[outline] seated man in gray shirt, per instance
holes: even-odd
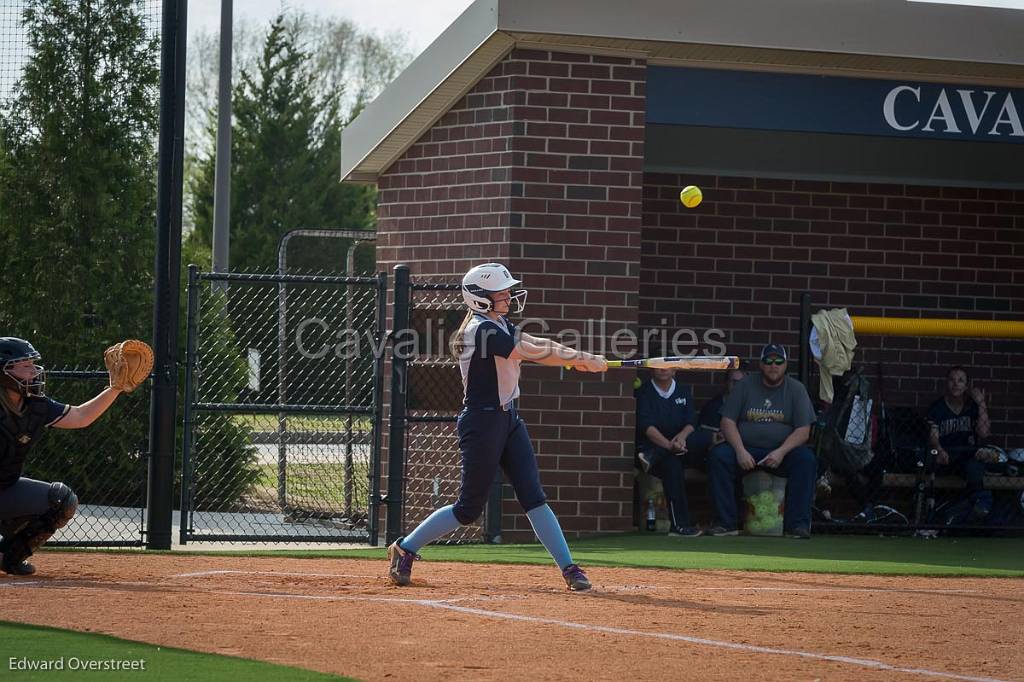
[[[760,372],[752,373],[733,387],[722,408],[721,430],[726,440],[711,450],[708,465],[711,490],[716,516],[716,526],[705,531],[705,535],[737,535],[738,524],[735,483],[740,473],[759,468],[787,478],[784,529],[787,537],[810,538],[811,511],[817,468],[814,452],[806,445],[814,415],[812,403],[803,383],[786,376],[787,358],[785,347],[768,343],[761,352]]]

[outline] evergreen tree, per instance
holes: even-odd
[[[4,334],[27,337],[43,355],[47,367],[101,369],[103,348],[127,337],[148,338],[151,330],[155,210],[155,144],[158,120],[158,44],[136,0],[28,0],[22,19],[30,53],[20,78],[0,115],[0,251],[5,258],[0,292],[0,329]],[[145,462],[130,454],[144,444],[148,425],[148,404],[133,396],[121,399],[99,423],[84,433],[54,433],[28,458],[26,474],[40,479],[68,481],[85,504],[140,505],[145,489]],[[57,400],[77,405],[102,389],[104,378],[52,380],[47,387]]]
[[[279,239],[287,232],[299,228],[371,229],[374,224],[375,191],[370,187],[344,185],[339,182],[342,85],[326,87],[318,71],[323,61],[301,47],[302,22],[291,24],[280,14],[270,25],[260,57],[252,68],[243,68],[233,94],[233,109],[230,266],[232,270],[276,270]],[[194,232],[191,238],[207,245],[212,244],[214,157],[212,143],[192,178]],[[344,266],[345,243],[331,239],[290,259],[290,269],[341,271]],[[211,139],[215,136],[215,116],[211,111],[208,132]]]
[[[5,255],[4,286],[0,287],[0,325],[10,333],[30,338],[52,364],[97,366],[103,348],[112,341],[131,336],[148,337],[151,318],[155,199],[155,140],[157,128],[158,40],[149,32],[137,0],[30,0],[22,18],[31,54],[6,110],[0,116],[0,143],[5,161],[0,169],[0,241]]]

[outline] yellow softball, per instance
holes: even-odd
[[[680,200],[683,205],[688,208],[696,208],[702,201],[703,196],[700,188],[696,186],[691,185],[682,189],[680,193]]]

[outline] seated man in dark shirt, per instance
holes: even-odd
[[[955,366],[948,369],[945,394],[932,403],[927,414],[930,430],[929,443],[938,453],[936,459],[937,469],[940,474],[953,474],[963,477],[967,483],[967,492],[974,505],[973,514],[975,520],[982,520],[991,512],[993,500],[991,491],[984,490],[984,478],[986,471],[986,454],[991,451],[979,449],[990,435],[990,422],[987,410],[987,395],[984,389],[975,386],[970,388],[970,379],[964,367]]]
[[[787,478],[784,520],[784,533],[790,537],[805,539],[810,537],[811,508],[817,464],[815,454],[806,444],[814,414],[809,396],[802,383],[786,375],[787,355],[784,347],[768,343],[761,352],[760,371],[737,383],[723,405],[721,427],[725,442],[714,447],[709,457],[708,470],[717,523],[706,532],[711,536],[736,535],[738,531],[738,513],[735,491],[736,481],[741,472],[751,471],[757,467]]]
[[[690,388],[675,381],[675,369],[654,369],[650,380],[644,383],[637,392],[637,412],[638,456],[646,471],[661,479],[668,505],[671,526],[669,536],[696,537],[701,535],[701,530],[691,525],[683,476],[684,460],[689,450],[688,438],[695,432],[692,394]]]

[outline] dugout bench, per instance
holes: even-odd
[[[898,488],[915,488],[912,524],[919,525],[926,522],[925,518],[934,504],[934,492],[938,490],[957,490],[966,488],[966,481],[958,476],[937,476],[912,473],[885,473],[882,480],[883,487]],[[1024,476],[986,475],[984,479],[984,488],[991,491],[1008,490],[1024,490]]]
[[[936,491],[946,491],[963,490],[966,486],[965,480],[957,476],[935,476],[930,474],[906,473],[885,473],[882,477],[882,488],[913,490],[911,514],[907,514],[912,526],[927,525],[927,517],[934,505]],[[646,500],[650,497],[660,500],[663,493],[660,479],[635,468],[634,473],[636,483],[634,521],[638,528],[643,528],[643,516],[646,511]],[[1019,490],[1024,492],[1024,476],[1014,476],[991,474],[984,477],[984,488],[993,491]],[[707,485],[708,479],[703,471],[687,467],[684,471],[684,479],[687,484]],[[691,512],[707,512],[704,508],[707,502],[702,495],[691,496]],[[658,531],[667,530],[663,509],[659,508],[658,519]],[[842,477],[833,475],[832,483],[841,488],[845,483]]]

